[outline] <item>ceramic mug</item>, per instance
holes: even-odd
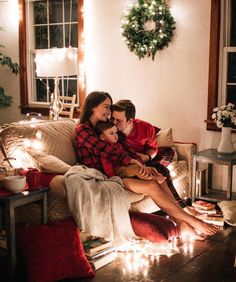
[[[40,186],[40,181],[41,173],[38,169],[32,168],[28,168],[28,170],[26,176],[26,180],[29,186],[29,189],[32,190],[38,189]]]

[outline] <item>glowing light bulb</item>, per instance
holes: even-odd
[[[38,139],[42,139],[43,134],[42,131],[38,130],[37,130],[35,134],[35,137]]]

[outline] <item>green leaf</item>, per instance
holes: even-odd
[[[5,95],[4,89],[1,86],[0,88],[0,108],[2,108],[9,107],[12,103],[12,97],[10,96]]]
[[[17,75],[19,72],[19,68],[18,64],[13,62],[11,58],[8,56],[6,56],[2,54],[0,54],[0,64],[3,66],[7,66],[12,72],[12,73]]]

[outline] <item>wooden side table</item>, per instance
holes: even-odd
[[[47,193],[50,188],[43,188],[31,191],[27,191],[23,193],[18,193],[0,197],[0,206],[2,209],[2,227],[6,230],[7,244],[7,251],[8,261],[9,273],[12,279],[13,275],[14,277],[16,266],[16,257],[15,234],[15,208],[21,206],[25,205],[30,203],[37,202],[41,205],[41,223],[46,225],[47,221]]]
[[[193,202],[196,198],[206,200],[217,201],[225,199],[231,200],[233,196],[232,191],[233,166],[236,165],[236,153],[232,154],[219,154],[216,149],[207,149],[197,153],[197,154],[193,156],[193,175],[192,198]],[[227,182],[226,193],[219,191],[213,189],[212,184],[212,170],[214,164],[227,166],[228,170],[227,178]],[[197,189],[197,184],[196,173],[199,168],[199,163],[203,163],[207,164],[206,182],[208,187],[207,188],[207,193],[199,195]]]

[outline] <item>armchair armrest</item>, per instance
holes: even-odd
[[[176,142],[175,140],[174,144],[178,155],[178,159],[181,160],[186,160],[187,162],[191,161],[192,155],[197,153],[197,145],[194,143]]]
[[[192,163],[193,155],[197,153],[197,144],[193,143],[178,142],[174,142],[175,147],[177,152],[178,158],[178,160],[183,160],[187,161],[188,170],[189,176],[189,186],[191,190],[192,184]]]

